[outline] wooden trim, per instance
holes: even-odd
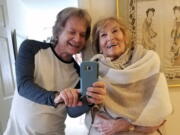
[[[180,84],[175,84],[171,85],[168,85],[169,89],[170,88],[180,87]]]
[[[119,0],[116,0],[116,14],[118,18],[120,17],[119,12]]]

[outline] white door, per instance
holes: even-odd
[[[6,0],[0,0],[0,135],[2,135],[3,132],[6,127],[7,121],[9,116],[9,112],[11,104],[12,98],[14,91],[15,87],[15,83],[14,64],[14,59],[12,42],[10,32],[8,28],[7,8],[6,4]]]

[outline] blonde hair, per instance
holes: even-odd
[[[94,26],[92,32],[92,38],[93,50],[94,48],[96,52],[99,53],[100,53],[99,42],[99,37],[100,31],[104,29],[104,28],[108,23],[113,21],[114,22],[118,23],[121,31],[122,31],[123,34],[125,39],[125,43],[127,47],[126,48],[130,47],[131,45],[131,38],[130,33],[128,27],[124,24],[123,24],[121,20],[114,17],[109,17],[98,21]]]

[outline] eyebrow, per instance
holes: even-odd
[[[114,29],[119,28],[120,30],[120,26],[115,26],[111,29]]]
[[[111,28],[114,29],[119,28],[120,30],[120,27],[119,26],[115,26]],[[99,34],[100,33],[104,33],[105,31],[104,30],[100,30]]]
[[[73,28],[71,27],[67,29],[69,30],[67,31],[77,31]],[[79,32],[82,33],[86,33],[86,29],[85,31]]]

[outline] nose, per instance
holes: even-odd
[[[107,36],[108,40],[112,40],[114,37],[112,33],[108,33]]]
[[[76,42],[80,42],[81,38],[80,34],[76,34],[74,37],[74,41]]]

